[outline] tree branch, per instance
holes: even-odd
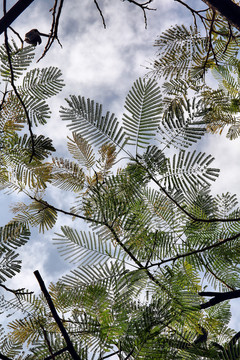
[[[0,353],[0,359],[3,360],[13,360],[4,355]]]
[[[156,8],[149,8],[148,5],[154,1],[152,0],[148,0],[144,3],[139,3],[135,0],[126,0],[131,3],[132,3],[137,6],[138,6],[142,9],[144,17],[145,27],[146,29],[147,27],[147,21],[146,10],[151,10],[156,11]]]
[[[240,30],[240,7],[235,3],[231,0],[201,0],[203,1],[210,7],[217,11],[239,30]]]
[[[8,12],[4,14],[4,15],[0,20],[0,34],[2,34],[20,14],[26,10],[26,8],[35,0],[19,0]]]
[[[45,358],[44,360],[52,360],[53,358],[54,355],[56,358],[56,356],[61,354],[66,351],[68,351],[68,347],[65,347],[60,350]]]
[[[210,223],[223,222],[223,223],[240,221],[240,217],[236,218],[215,218],[205,219],[196,217],[193,215],[188,211],[174,199],[172,195],[169,194],[169,193],[151,173],[146,166],[143,165],[139,160],[134,158],[135,159],[131,159],[134,161],[146,171],[149,177],[159,188],[174,205],[179,209],[188,217],[195,222]]]
[[[216,248],[223,245],[224,244],[233,240],[235,240],[240,237],[240,233],[238,233],[230,237],[225,239],[217,242],[213,244],[200,249],[193,250],[186,253],[171,257],[172,258],[165,259],[160,262],[149,265],[148,268],[150,268],[156,266],[160,266],[165,263],[173,261],[173,262],[181,258],[183,258],[200,253]]]
[[[45,297],[51,312],[66,342],[68,351],[71,355],[73,360],[81,360],[77,353],[76,352],[70,339],[68,334],[59,317],[56,310],[49,293],[48,292],[45,285],[43,280],[38,270],[37,270],[33,272],[35,273],[34,274],[37,279],[41,289]]]
[[[224,301],[240,297],[240,290],[233,290],[235,291],[221,293],[219,292],[201,292],[197,293],[201,296],[212,297],[209,301],[200,305],[201,310],[202,309],[205,309],[213,306]]]
[[[23,292],[24,288],[22,288],[15,290],[9,288],[2,284],[0,284],[0,287],[4,288],[5,290],[14,294],[15,295],[20,295],[33,294],[33,292],[24,291]]]
[[[102,12],[97,1],[98,0],[94,0],[94,2],[99,12],[102,19],[103,25],[106,30],[106,25],[104,17]]]
[[[55,39],[57,40],[60,45],[61,46],[62,46],[58,38],[58,29],[60,17],[64,1],[65,0],[55,0],[54,7],[53,5],[52,12],[52,23],[50,32],[47,44],[46,45],[42,55],[41,56],[37,61],[38,62],[44,57],[52,45]],[[60,3],[57,10],[58,1],[60,1]]]

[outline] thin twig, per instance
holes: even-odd
[[[102,355],[99,359],[99,360],[103,360],[108,358],[114,355],[116,355],[121,351],[118,350],[112,353],[102,357]]]
[[[185,258],[186,257],[204,252],[221,246],[227,243],[237,239],[240,237],[240,233],[234,235],[233,236],[217,242],[213,244],[200,249],[197,249],[186,253],[180,254],[176,256],[166,259],[165,259],[160,262],[149,265],[148,268],[150,268],[156,266],[160,266],[165,263],[169,262],[173,262],[181,258]]]
[[[131,159],[134,161],[142,167],[147,173],[149,177],[159,188],[174,205],[178,208],[188,217],[195,222],[209,223],[224,222],[222,223],[234,222],[238,222],[240,221],[240,217],[232,219],[226,218],[211,218],[209,219],[199,218],[195,216],[188,211],[173,198],[173,197],[160,183],[152,174],[147,167],[146,167],[137,159]]]
[[[47,333],[43,325],[40,322],[40,326],[43,332],[43,335],[45,340],[47,344],[48,349],[51,355],[51,359],[55,360],[55,355],[52,350],[51,345],[47,336]]]
[[[218,64],[218,63],[214,50],[212,43],[212,32],[214,28],[214,27],[215,11],[213,11],[213,15],[211,21],[208,37],[208,43],[209,41],[208,50],[206,56],[205,61],[203,65],[203,73],[205,73],[208,60],[210,56],[210,52],[212,51],[213,56],[217,66]]]
[[[145,28],[147,28],[147,21],[146,10],[149,10],[156,11],[156,8],[149,8],[148,5],[154,0],[149,0],[144,3],[141,4],[134,0],[126,0],[131,3],[132,3],[137,6],[138,6],[142,9],[144,17]]]
[[[24,288],[16,289],[18,290],[11,289],[2,284],[0,284],[0,287],[4,288],[5,290],[14,294],[15,295],[24,295],[33,294],[33,292],[24,291],[23,292]]]
[[[58,0],[55,0],[54,7],[53,5],[52,12],[52,23],[50,32],[48,40],[42,55],[41,56],[37,61],[38,62],[44,57],[49,50],[53,43],[55,39],[56,39],[61,47],[63,47],[62,46],[58,38],[58,29],[60,17],[64,1],[65,0],[60,0],[60,4],[59,5],[57,10]],[[57,11],[57,15],[56,13]]]
[[[106,25],[104,17],[102,12],[97,1],[98,0],[94,0],[94,2],[99,12],[102,19],[103,25],[106,30]]]
[[[60,350],[54,353],[53,352],[53,356],[57,357],[55,356],[62,354],[64,352],[68,351],[68,349],[69,348],[65,347]],[[44,359],[45,360],[49,360],[53,359],[52,355],[49,356]]]
[[[7,82],[5,85],[5,90],[3,94],[2,100],[0,104],[0,111],[1,111],[5,102],[5,99],[8,92],[7,89]]]
[[[19,39],[22,45],[23,48],[23,46],[24,41],[18,32],[14,30],[10,25],[9,28],[16,36],[17,34],[17,36]]]

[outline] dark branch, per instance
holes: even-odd
[[[0,359],[3,360],[13,360],[4,355],[0,353]]]
[[[106,25],[104,17],[102,12],[97,1],[98,0],[94,0],[94,2],[99,12],[102,19],[103,25],[106,30]]]
[[[55,39],[57,40],[60,45],[61,46],[62,46],[58,38],[58,29],[60,17],[64,1],[65,0],[60,0],[60,4],[59,5],[57,9],[58,2],[59,0],[55,0],[54,7],[53,5],[52,12],[52,24],[48,40],[43,53],[39,59],[36,61],[38,62],[44,57],[52,45]]]
[[[43,325],[41,324],[40,323],[41,330],[42,328],[44,338],[47,345],[49,351],[51,355],[50,354],[51,358],[51,359],[55,360],[55,354],[54,354],[50,343],[48,338],[47,333]]]
[[[9,27],[9,28],[19,39],[22,45],[23,48],[23,46],[24,41],[18,32],[10,26]]]
[[[69,348],[65,347],[64,348],[60,350],[45,358],[44,360],[52,360],[53,358],[54,355],[56,358],[56,356],[61,354],[66,351],[68,351],[68,349]]]
[[[33,294],[33,292],[24,291],[23,292],[24,288],[18,289],[17,290],[11,289],[2,284],[0,284],[0,287],[4,288],[5,290],[14,294],[15,295],[20,295]]]
[[[146,29],[147,27],[147,21],[146,10],[150,10],[154,11],[157,9],[155,8],[149,8],[148,5],[154,0],[148,0],[144,3],[139,3],[135,0],[126,0],[131,3],[132,3],[137,6],[138,6],[142,9],[144,17],[145,27]]]
[[[202,309],[205,309],[213,306],[224,301],[240,297],[240,290],[233,290],[235,291],[221,293],[219,292],[199,292],[200,297],[201,296],[212,297],[209,301],[200,305],[201,310]]]
[[[50,296],[50,295],[47,290],[43,280],[38,270],[34,271],[34,274],[37,279],[41,289],[45,297],[49,307],[54,319],[56,322],[66,342],[68,351],[71,355],[73,360],[80,360],[80,358],[76,352],[71,341],[67,332],[60,319]]]
[[[26,9],[34,0],[19,0],[8,12],[4,14],[4,15],[0,20],[0,34],[2,34],[22,12],[24,12]]]
[[[179,209],[188,217],[195,222],[209,223],[224,222],[222,223],[234,222],[238,222],[240,221],[240,217],[236,218],[212,218],[208,219],[198,218],[193,215],[189,212],[172,197],[168,192],[160,183],[151,173],[148,169],[148,168],[141,164],[141,162],[137,159],[131,159],[133,160],[143,168],[147,173],[149,177],[159,188],[174,205]]]
[[[240,7],[235,3],[231,0],[203,0],[206,4],[215,10],[216,10],[224,17],[233,25],[239,30],[240,30]]]
[[[149,265],[148,268],[155,266],[159,266],[165,263],[169,262],[173,262],[179,259],[187,257],[193,255],[201,253],[223,245],[224,244],[229,242],[235,240],[240,237],[240,233],[234,235],[233,236],[217,242],[213,244],[199,249],[193,250],[189,252],[182,254],[166,259],[165,259],[160,262]]]
[[[108,358],[114,355],[116,355],[121,351],[118,350],[114,352],[105,356],[99,358],[99,360],[107,359]]]

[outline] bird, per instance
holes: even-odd
[[[40,45],[42,41],[40,36],[41,34],[37,29],[33,29],[31,30],[25,34],[25,39],[24,41],[29,44],[36,46],[38,44]]]

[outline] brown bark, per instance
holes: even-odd
[[[201,0],[204,2],[210,7],[216,10],[224,17],[234,26],[239,30],[240,30],[240,7],[231,0]]]

